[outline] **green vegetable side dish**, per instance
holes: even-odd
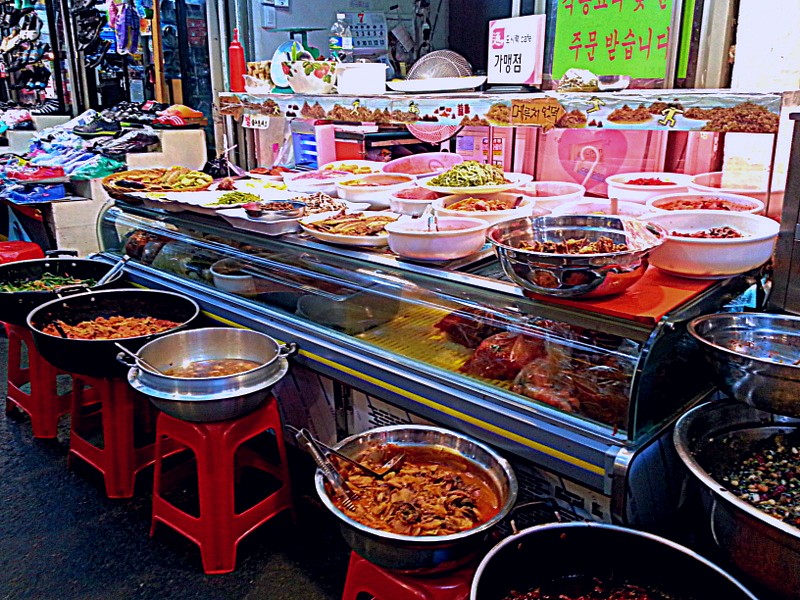
[[[447,171],[433,178],[429,182],[431,185],[443,187],[477,187],[493,185],[499,185],[508,183],[501,168],[495,165],[484,164],[471,160],[456,165]]]
[[[56,289],[63,286],[80,284],[85,285],[90,287],[96,284],[96,280],[92,279],[79,279],[66,275],[56,275],[45,271],[38,279],[30,280],[24,279],[6,283],[0,283],[0,292],[11,293],[17,292],[48,291]]]
[[[261,198],[254,194],[245,192],[233,191],[223,195],[215,202],[204,205],[208,207],[215,206],[225,206],[241,204],[252,202],[260,202]]]

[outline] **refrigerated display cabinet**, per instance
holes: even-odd
[[[432,265],[399,260],[387,251],[342,248],[322,243],[301,233],[272,236],[235,229],[216,215],[165,211],[154,202],[136,204],[117,201],[101,211],[98,224],[102,260],[115,261],[124,253],[134,257],[126,269],[134,284],[186,293],[198,301],[207,315],[220,322],[255,329],[301,347],[294,366],[438,424],[472,435],[497,447],[513,459],[526,494],[553,496],[575,517],[655,527],[679,507],[681,482],[668,431],[681,412],[712,392],[699,351],[685,331],[684,322],[700,313],[717,311],[753,285],[751,276],[713,282],[671,283],[652,268],[647,273],[653,293],[588,303],[531,298],[504,278],[489,247],[468,259]],[[337,401],[338,412],[353,409]]]

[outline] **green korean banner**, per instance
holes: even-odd
[[[666,53],[671,33],[670,28],[673,0],[558,0],[552,79],[560,79],[568,68],[584,68],[598,75],[628,75],[634,78],[664,78],[666,69]]]

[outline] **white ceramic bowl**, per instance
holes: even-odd
[[[552,211],[557,207],[565,203],[583,199],[586,191],[584,186],[576,183],[556,181],[536,181],[528,184],[521,190],[526,194],[535,197],[537,207],[546,208]]]
[[[461,258],[479,251],[485,243],[485,232],[489,225],[485,220],[465,217],[436,217],[436,228],[432,228],[435,220],[426,218],[416,219],[403,219],[387,224],[385,228],[389,235],[388,242],[391,250],[402,257],[411,259],[440,261]]]
[[[676,173],[662,172],[636,172],[632,173],[620,173],[607,177],[605,181],[608,187],[608,198],[614,197],[620,200],[644,204],[650,197],[672,193],[686,192],[691,178],[689,175]],[[666,182],[671,182],[663,185],[651,185],[631,184],[626,182],[637,179],[656,179]]]
[[[725,179],[724,172],[720,171],[699,174],[692,177],[689,182],[689,189],[697,192],[708,193],[724,193],[735,194],[750,197],[759,200],[763,203],[766,203],[768,194],[766,187],[735,185],[725,185]],[[773,189],[771,193],[771,203],[782,203],[784,193],[785,189]]]
[[[764,204],[759,200],[746,196],[721,192],[713,193],[699,193],[691,190],[687,193],[668,194],[654,197],[647,200],[646,204],[652,212],[666,212],[678,210],[715,210],[752,213],[750,214],[763,214]],[[717,208],[708,208],[708,201],[722,200],[729,209]],[[688,208],[667,208],[672,204],[679,200],[683,204]]]
[[[397,174],[378,173],[367,175],[358,175],[337,181],[335,185],[338,196],[343,199],[355,202],[369,202],[373,208],[385,208],[389,206],[391,193],[409,186],[413,185],[415,180],[413,176]]]
[[[492,194],[457,195],[445,196],[431,203],[433,210],[438,216],[479,218],[489,224],[509,219],[532,216],[536,200],[529,196],[513,193],[503,192]],[[515,208],[493,211],[459,210],[449,209],[448,206],[467,198],[492,199],[501,199],[509,203],[513,203],[519,199],[519,205]]]
[[[611,199],[597,199],[587,199],[569,202],[561,205],[553,209],[552,213],[554,216],[567,215],[589,215],[593,214],[612,215]],[[652,212],[648,206],[637,203],[617,201],[616,215],[637,218],[650,214]],[[537,198],[537,207],[539,206],[539,202]]]
[[[293,92],[299,94],[325,94],[334,93],[336,81],[335,67],[338,63],[331,61],[320,61],[301,60],[281,62],[281,68]]]
[[[771,258],[779,232],[779,223],[765,216],[738,212],[697,210],[693,211],[669,211],[650,215],[646,220],[664,227],[670,234],[675,231],[686,233],[703,231],[715,227],[729,226],[746,235],[744,238],[711,239],[707,238],[689,238],[670,235],[662,245],[652,251],[649,263],[670,274],[697,279],[721,279],[743,273],[761,266]]]
[[[250,275],[242,273],[239,270],[243,265],[234,259],[223,259],[212,264],[210,270],[215,287],[222,290],[235,294],[245,296],[254,296],[258,293],[256,287],[254,278]]]
[[[430,152],[428,153],[413,154],[390,161],[384,165],[384,172],[406,174],[412,175],[420,177],[445,171],[465,160],[460,154],[445,152]]]
[[[289,191],[305,193],[311,193],[320,192],[333,196],[337,195],[336,182],[353,177],[353,174],[348,172],[331,170],[321,170],[284,174],[284,181]]]
[[[413,216],[420,216],[431,204],[435,200],[443,196],[441,194],[416,186],[401,189],[390,194],[390,211]]]

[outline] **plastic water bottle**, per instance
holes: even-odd
[[[336,20],[332,25],[330,30],[329,45],[330,58],[333,60],[338,60],[342,62],[348,62],[352,61],[353,47],[353,40],[350,26],[344,13],[337,13]]]

